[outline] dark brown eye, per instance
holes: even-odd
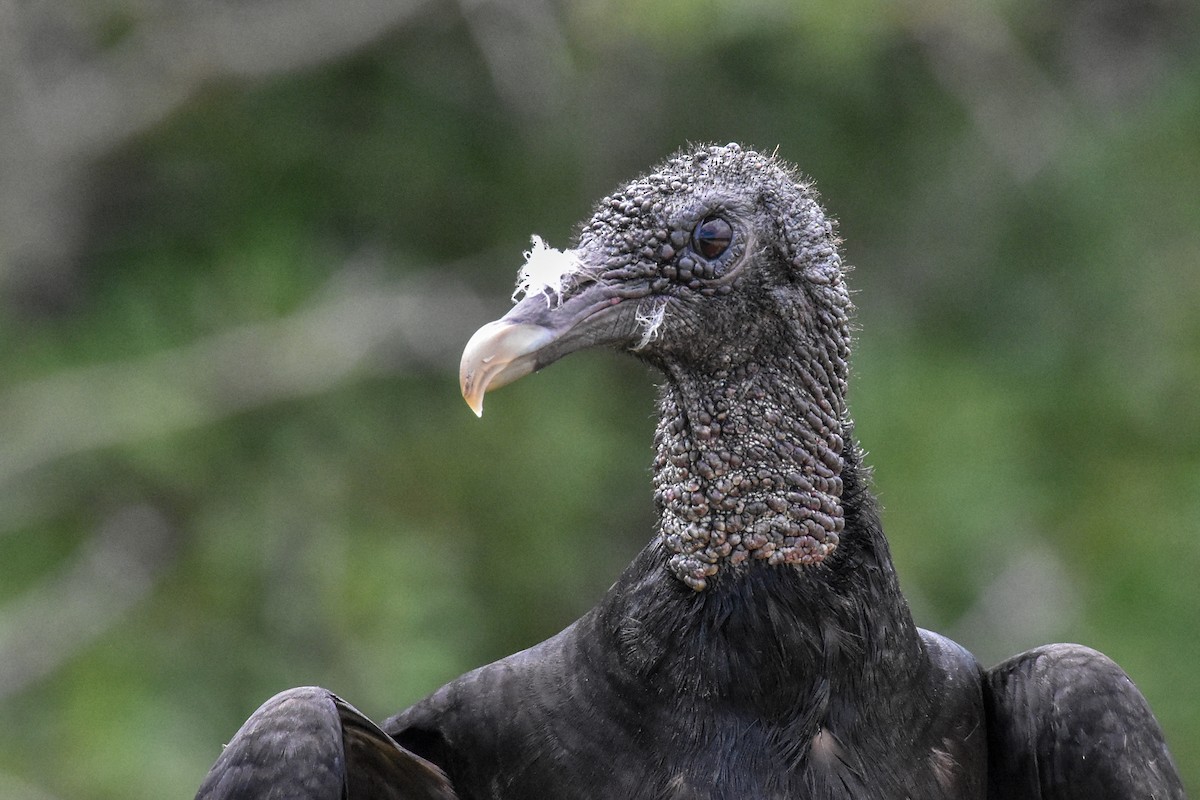
[[[732,240],[733,231],[731,226],[725,219],[715,216],[705,218],[692,232],[692,247],[702,257],[709,260],[717,258],[727,250]]]

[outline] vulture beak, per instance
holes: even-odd
[[[513,382],[548,365],[571,352],[602,344],[619,345],[636,341],[638,298],[646,294],[628,286],[599,280],[584,284],[556,302],[550,294],[540,291],[529,294],[500,319],[484,325],[467,342],[460,365],[460,384],[464,399],[477,416],[482,416],[483,399],[486,392]]]
[[[462,394],[468,405],[478,417],[482,416],[484,394],[490,389],[498,388],[525,376],[536,369],[536,354],[555,338],[552,330],[536,324],[518,323],[502,319],[485,324],[469,340],[464,350],[460,366],[460,382]]]

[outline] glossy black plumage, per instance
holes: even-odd
[[[788,568],[747,570],[698,594],[663,574],[661,547],[649,545],[594,610],[554,639],[465,676],[383,725],[398,741],[443,764],[463,797],[645,798],[888,797],[982,797],[985,765],[979,669],[971,655],[939,636],[917,632],[900,597],[871,505],[863,504],[848,523],[848,545],[840,559],[850,570],[831,570],[817,582]],[[815,736],[825,745],[819,758],[809,752]]]
[[[548,641],[463,676],[383,724],[386,736],[358,714],[332,715],[320,693],[293,698],[304,711],[281,714],[264,707],[230,745],[201,791],[202,798],[267,796],[278,786],[296,787],[277,796],[447,797],[438,775],[415,755],[441,767],[460,798],[647,798],[1018,798],[1181,798],[1183,791],[1155,720],[1131,681],[1106,657],[1078,645],[1050,645],[984,671],[963,647],[915,626],[897,581],[846,406],[850,306],[835,233],[809,186],[777,160],[731,145],[684,152],[603,200],[569,252],[539,250],[539,276],[523,275],[526,299],[474,336],[464,355],[462,379],[468,402],[481,411],[483,393],[584,347],[604,345],[632,352],[664,373],[652,479],[660,523],[650,542],[590,613]],[[289,737],[305,756],[272,762]],[[402,773],[409,782],[380,794],[381,785]]]
[[[1081,645],[1055,644],[1036,648],[1009,659],[987,671],[984,690],[987,711],[992,797],[1047,798],[1062,800],[1117,800],[1125,798],[1183,798],[1179,778],[1156,721],[1143,697],[1121,668],[1101,653]]]
[[[213,766],[196,796],[197,800],[252,800],[256,798],[277,798],[291,800],[314,800],[338,798],[359,798],[375,800],[454,800],[455,796],[440,769],[396,745],[379,727],[342,699],[319,687],[305,687],[285,691],[267,701],[242,726]]]

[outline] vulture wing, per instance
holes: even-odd
[[[457,800],[441,769],[401,747],[359,711],[329,691],[314,686],[288,690],[268,700],[241,727],[208,774],[195,800],[250,800],[254,798],[282,798],[296,800]]]
[[[988,671],[984,687],[989,739],[989,797],[1046,800],[1125,800],[1129,798],[1184,799],[1183,788],[1158,724],[1141,693],[1117,663],[1097,651],[1076,644],[1052,644],[1018,654]]]

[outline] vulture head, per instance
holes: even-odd
[[[481,328],[465,347],[460,374],[464,398],[479,415],[485,392],[511,382],[577,350],[602,345],[625,350],[661,369],[667,379],[656,440],[655,487],[671,572],[699,591],[724,567],[757,561],[798,565],[817,565],[836,548],[844,517],[840,506],[850,310],[833,222],[823,212],[810,185],[775,158],[732,144],[682,152],[603,199],[581,228],[574,247],[560,252],[536,239],[519,276],[514,306],[504,317]]]

